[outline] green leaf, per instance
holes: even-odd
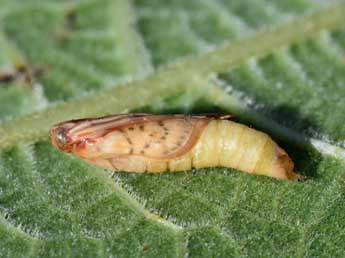
[[[0,0],[0,80],[0,169],[0,257],[344,257],[345,227],[345,142],[344,115],[345,53],[345,1],[270,0],[164,1],[87,0],[77,1]],[[159,113],[226,112],[235,114],[237,120],[268,133],[293,157],[297,171],[309,177],[305,182],[282,181],[266,177],[251,176],[229,168],[213,168],[156,175],[106,171],[87,164],[72,156],[58,151],[49,144],[47,132],[51,124],[68,119],[138,111]]]

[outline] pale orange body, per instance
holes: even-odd
[[[134,114],[130,115],[119,115],[95,119],[73,120],[58,124],[50,130],[51,139],[54,146],[61,150],[71,152],[88,162],[108,169],[133,172],[151,172],[180,171],[206,167],[231,167],[249,173],[257,175],[264,175],[284,179],[297,179],[301,177],[293,172],[294,165],[287,153],[283,150],[266,134],[237,123],[228,120],[229,116],[206,115],[202,116],[166,115]]]

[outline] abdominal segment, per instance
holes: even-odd
[[[128,126],[110,133],[88,147],[77,151],[76,154],[88,162],[111,170],[135,172],[148,172],[155,173],[160,172],[189,170],[193,168],[218,167],[225,167],[234,168],[255,175],[263,175],[283,179],[298,179],[299,175],[293,172],[293,163],[289,157],[268,135],[241,124],[226,120],[216,119],[201,120],[195,119],[172,119],[158,122],[148,122],[140,125]]]

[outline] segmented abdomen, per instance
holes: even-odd
[[[248,127],[244,125],[230,121],[224,120],[215,120],[210,122],[196,145],[192,151],[193,167],[197,168],[219,166],[233,168],[249,173],[259,175],[265,175],[285,179],[294,178],[293,167],[293,163],[287,154],[266,134]]]
[[[237,169],[252,174],[272,176],[284,179],[292,178],[293,172],[293,163],[285,152],[266,134],[255,130],[241,124],[226,120],[211,120],[205,128],[194,146],[186,153],[181,156],[170,159],[155,159],[137,155],[104,159],[86,160],[92,163],[111,169],[135,172],[156,172],[191,170],[191,168],[218,167],[228,167]]]

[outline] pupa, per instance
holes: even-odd
[[[66,121],[52,126],[49,133],[52,145],[62,151],[71,153],[91,164],[104,168],[117,171],[158,173],[190,170],[194,168],[219,167],[228,167],[255,175],[263,175],[281,179],[303,179],[301,175],[294,173],[294,164],[286,152],[275,143],[269,135],[239,123],[231,121],[231,115],[208,114],[204,115],[188,115],[178,114],[158,115],[142,113],[134,113]]]

